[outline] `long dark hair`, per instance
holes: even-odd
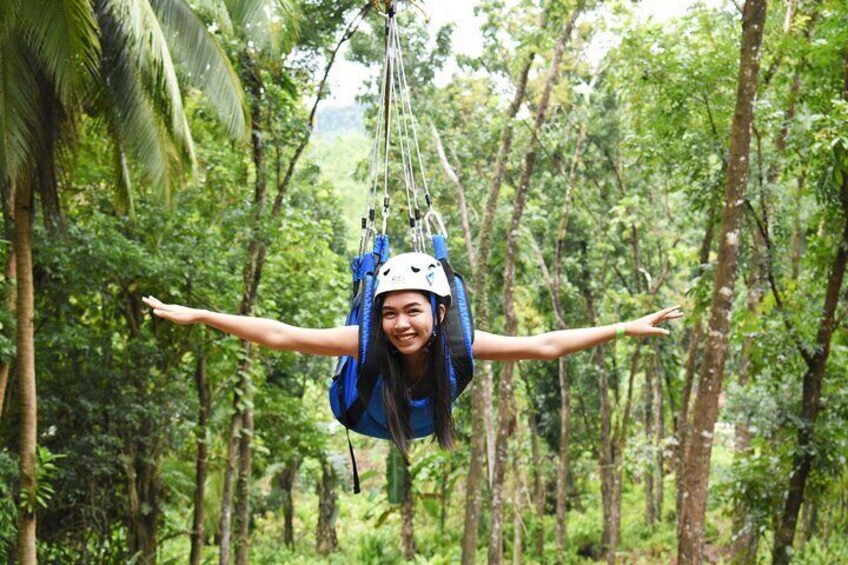
[[[378,367],[383,379],[382,396],[390,437],[403,455],[407,456],[412,434],[410,423],[410,404],[412,397],[411,391],[405,378],[401,354],[390,343],[382,328],[382,308],[386,295],[380,295],[375,301],[373,325],[376,330],[376,338],[372,345]],[[429,345],[424,377],[432,380],[429,389],[430,406],[434,417],[434,435],[441,448],[450,449],[454,448],[454,434],[451,407],[451,390],[445,354],[449,329],[446,315],[444,320],[439,320],[438,301],[436,311],[433,312],[435,337]]]

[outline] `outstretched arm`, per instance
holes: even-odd
[[[541,360],[553,360],[565,355],[600,345],[616,338],[617,331],[631,337],[662,336],[669,334],[669,330],[656,326],[663,322],[684,316],[679,306],[672,306],[632,321],[613,325],[555,331],[526,337],[504,336],[476,330],[473,352],[475,358],[480,359],[502,361],[515,361],[528,359]]]
[[[153,297],[144,297],[143,301],[152,308],[154,315],[179,324],[189,324],[202,323],[245,340],[275,349],[295,351],[302,353],[329,356],[358,355],[358,326],[346,326],[324,329],[303,328],[289,325],[275,320],[219,313],[172,304],[165,304]]]

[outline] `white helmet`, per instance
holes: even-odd
[[[449,303],[451,297],[450,286],[441,262],[429,255],[419,252],[411,252],[398,255],[390,259],[379,268],[376,281],[375,297],[389,292],[415,290],[432,293],[444,299]]]

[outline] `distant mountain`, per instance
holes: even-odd
[[[313,135],[325,139],[333,139],[340,136],[365,135],[364,118],[364,106],[356,105],[332,106],[319,107],[317,112]]]

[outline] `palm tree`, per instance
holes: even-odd
[[[48,230],[62,229],[56,175],[62,164],[60,149],[72,149],[73,134],[81,116],[88,112],[104,120],[113,142],[119,202],[132,212],[130,161],[136,162],[147,182],[167,196],[175,182],[195,165],[192,140],[182,103],[182,96],[175,59],[186,77],[203,91],[233,137],[245,138],[247,111],[239,81],[223,50],[184,0],[5,0],[0,3],[0,184],[7,200],[14,201],[14,252],[17,263],[17,363],[21,418],[20,460],[21,496],[18,556],[20,564],[35,563],[36,502],[38,490],[35,457],[37,421],[33,332],[32,225],[34,194],[38,191]],[[139,548],[142,560],[156,559],[149,546]]]

